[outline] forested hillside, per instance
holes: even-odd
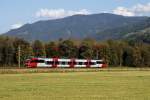
[[[90,37],[91,38],[101,41],[101,40],[114,39],[120,39],[124,38],[125,35],[130,33],[132,32],[136,32],[144,29],[150,27],[150,18],[148,17],[127,17],[118,15],[103,13],[102,14],[82,15],[76,15],[60,19],[51,20],[43,21],[39,21],[32,24],[26,24],[20,28],[11,30],[5,34],[3,35],[9,36],[22,38],[29,41],[39,40],[44,41],[48,41],[57,40],[61,38],[63,39],[67,39],[71,38],[76,39],[82,39]]]
[[[150,45],[150,27],[148,28],[147,28],[143,30],[137,31],[139,32],[134,32],[127,34],[126,33],[125,39],[129,40],[140,41],[147,43],[149,43]]]
[[[21,51],[21,64],[23,65],[25,60],[32,57],[49,57],[47,58],[54,57],[67,58],[94,59],[101,59],[105,60],[106,63],[113,66],[123,66],[142,67],[150,67],[150,45],[139,41],[133,41],[113,40],[109,40],[101,42],[99,42],[89,38],[86,38],[81,41],[82,40],[70,40],[72,39],[67,40],[51,41],[45,43],[39,40],[36,40],[31,43],[28,42],[24,40],[17,38],[12,38],[1,36],[0,39],[0,66],[8,66],[12,67],[13,65],[17,65],[18,61],[18,47],[20,47]]]

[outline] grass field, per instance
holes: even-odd
[[[150,71],[102,71],[100,72],[77,72],[71,73],[73,72],[63,73],[39,73],[13,74],[0,74],[0,100],[150,100]]]

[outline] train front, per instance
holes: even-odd
[[[37,62],[35,62],[39,59],[35,58],[30,58],[32,59],[27,59],[25,62],[25,66],[28,68],[36,68],[37,66]]]

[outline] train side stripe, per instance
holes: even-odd
[[[89,59],[87,59],[86,67],[89,68],[91,67],[90,62],[92,61]]]
[[[58,63],[57,65],[58,59],[59,58],[53,58],[53,62],[52,66],[53,68],[57,68],[57,67]]]
[[[69,64],[70,66],[70,68],[74,68],[76,63],[75,59],[71,59]]]

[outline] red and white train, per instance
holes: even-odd
[[[98,60],[82,59],[67,59],[51,58],[33,58],[26,60],[25,65],[29,68],[45,68],[43,67],[48,68],[102,68],[107,67],[107,63],[106,65],[103,60]]]

